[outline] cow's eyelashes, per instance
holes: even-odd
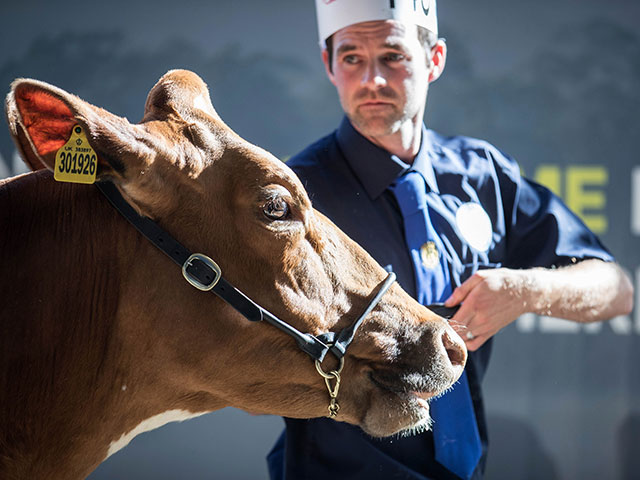
[[[284,220],[288,218],[290,213],[290,209],[288,203],[281,197],[275,197],[264,204],[263,208],[263,212],[266,217],[272,220]]]

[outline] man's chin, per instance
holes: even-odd
[[[388,116],[376,115],[365,115],[358,114],[349,116],[349,118],[353,126],[364,136],[369,138],[373,138],[392,135],[400,130],[401,121],[396,118],[389,118]]]

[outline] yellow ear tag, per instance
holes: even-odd
[[[90,145],[84,132],[83,128],[79,125],[74,125],[71,136],[64,146],[59,149],[56,154],[54,172],[54,179],[58,181],[87,184],[92,184],[95,182],[97,166],[97,155]]]

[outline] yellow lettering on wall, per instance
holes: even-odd
[[[554,193],[559,196],[562,196],[561,187],[561,172],[559,167],[555,165],[540,165],[536,170],[534,180],[538,183],[550,189]]]
[[[608,172],[606,168],[602,166],[571,166],[566,169],[565,201],[568,207],[576,213],[594,233],[601,234],[606,233],[608,227],[607,218],[603,213],[595,213],[594,210],[603,212],[606,205],[606,199],[604,188],[608,181]]]

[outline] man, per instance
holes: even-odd
[[[268,458],[272,478],[303,479],[433,479],[482,478],[486,459],[487,433],[480,386],[489,358],[493,335],[524,313],[531,312],[583,322],[602,320],[632,311],[632,289],[629,280],[595,236],[548,190],[520,177],[517,163],[486,142],[463,137],[446,138],[422,126],[429,84],[443,73],[447,52],[445,43],[437,38],[435,0],[316,0],[322,57],[330,81],[335,85],[346,116],[337,130],[291,159],[289,164],[305,183],[314,205],[387,267],[394,270],[402,287],[424,304],[444,302],[447,307],[461,306],[450,321],[466,341],[470,353],[464,377],[452,391],[432,403],[433,430],[422,434],[388,439],[370,438],[356,427],[326,418],[307,421],[286,419],[286,430]],[[461,444],[461,449],[445,458],[446,443]],[[456,422],[463,425],[458,434],[446,433]]]

